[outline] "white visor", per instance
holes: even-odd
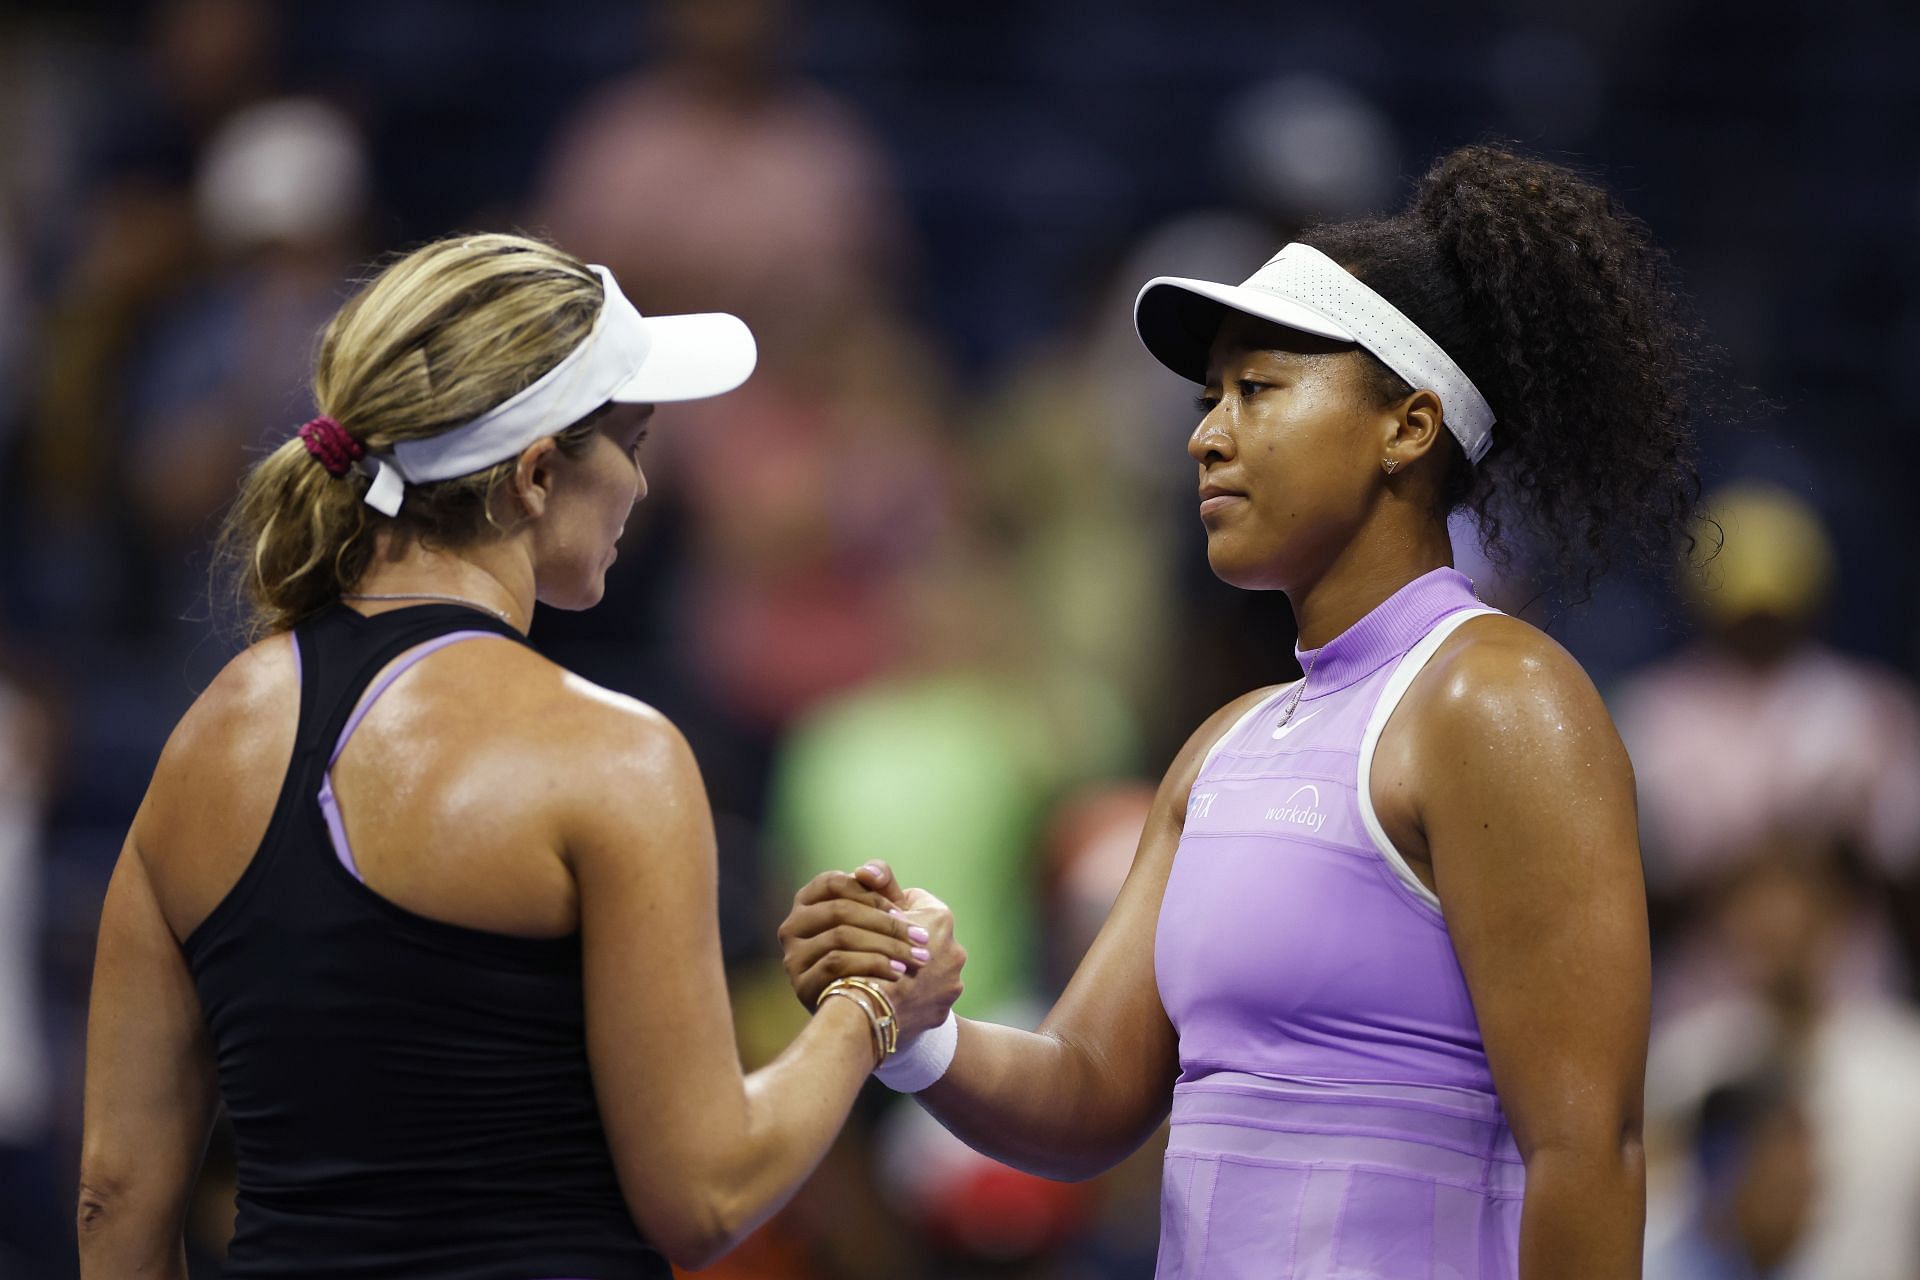
[[[1192,381],[1205,384],[1210,350],[1225,310],[1237,311],[1299,331],[1364,347],[1415,389],[1432,390],[1441,400],[1445,423],[1472,462],[1478,463],[1491,445],[1494,414],[1484,397],[1447,353],[1397,308],[1316,248],[1291,242],[1239,286],[1185,278],[1158,277],[1146,283],[1135,301],[1136,331],[1152,355],[1171,370]]]
[[[711,397],[736,388],[752,373],[758,355],[753,335],[741,319],[723,312],[643,318],[622,293],[607,267],[591,266],[604,285],[604,305],[585,339],[548,373],[506,401],[470,422],[430,438],[397,442],[389,454],[367,454],[360,465],[374,476],[365,501],[390,517],[398,514],[406,485],[427,483],[475,473],[512,457],[540,439],[557,434],[610,401],[622,403],[663,403]]]

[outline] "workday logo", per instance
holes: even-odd
[[[1281,805],[1267,808],[1264,815],[1266,821],[1287,823],[1304,827],[1316,833],[1323,827],[1326,815],[1319,811],[1320,798],[1317,786],[1307,783],[1296,789]]]

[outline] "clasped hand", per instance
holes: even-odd
[[[902,889],[887,864],[876,859],[853,872],[826,872],[812,878],[795,896],[793,906],[778,931],[786,971],[798,998],[811,1011],[829,984],[842,977],[862,976],[886,982],[898,1018],[902,1042],[941,1023],[963,990],[960,976],[967,954],[954,937],[952,916],[945,904],[924,889]]]

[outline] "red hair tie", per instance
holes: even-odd
[[[324,415],[312,419],[299,428],[298,435],[308,452],[334,477],[344,476],[365,453],[364,447],[350,436],[335,419]]]

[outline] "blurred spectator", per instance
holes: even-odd
[[[1181,581],[1207,572],[1185,440],[1195,421],[1191,388],[1142,356],[1132,322],[1132,299],[1146,279],[1161,273],[1225,279],[1248,272],[1276,249],[1269,231],[1238,214],[1216,211],[1181,217],[1149,233],[1115,265],[1075,329],[1038,353],[978,412],[974,454],[995,523],[1012,532],[1042,640],[1059,661],[1083,666],[1119,688],[1145,724],[1153,726],[1184,711],[1166,677],[1185,625],[1204,626],[1208,616],[1179,608]],[[1183,738],[1192,723],[1168,727]],[[1281,651],[1283,636],[1262,638]]]
[[[688,542],[680,569],[685,586],[680,641],[703,686],[730,712],[762,731],[784,725],[820,699],[883,673],[901,658],[904,640],[893,613],[892,582],[927,555],[949,528],[965,482],[943,437],[944,376],[910,330],[883,314],[849,317],[835,334],[824,335],[806,369],[765,369],[728,400],[676,409],[672,425],[657,433],[660,486],[687,510]]]
[[[32,575],[31,593],[53,616],[97,632],[120,621],[118,550],[126,541],[118,483],[118,450],[124,442],[125,364],[141,340],[158,302],[188,277],[194,255],[191,214],[183,191],[132,181],[100,194],[83,221],[87,228],[78,256],[44,322],[28,444],[24,457],[25,485],[36,515],[27,532],[36,553],[19,567]]]
[[[25,397],[22,390],[26,361],[28,300],[22,266],[17,253],[18,240],[4,193],[0,189],[0,492],[5,490],[7,478],[5,468],[11,460],[11,435],[20,418]]]
[[[1859,896],[1829,858],[1789,844],[1755,858],[1711,907],[1707,926],[1738,984],[1717,998],[1663,1021],[1655,1030],[1648,1066],[1647,1111],[1650,1153],[1672,1148],[1689,1115],[1717,1088],[1769,1069],[1783,1070],[1797,1087],[1812,1154],[1811,1208],[1804,1227],[1779,1252],[1780,1274],[1798,1280],[1911,1280],[1920,1270],[1920,1089],[1920,1013],[1883,995],[1849,988],[1840,970]],[[1728,1207],[1715,1198],[1731,1188],[1709,1168],[1702,1170],[1700,1211],[1710,1218]],[[1784,1151],[1761,1151],[1782,1178],[1791,1168]],[[1758,1173],[1756,1195],[1767,1195],[1772,1174]],[[1662,1235],[1656,1219],[1649,1235]]]
[[[951,396],[942,362],[904,316],[895,293],[907,236],[888,165],[853,111],[788,70],[795,20],[784,0],[669,0],[657,8],[658,64],[597,92],[561,132],[536,212],[539,224],[570,250],[614,269],[644,312],[729,310],[749,320],[761,345],[761,365],[747,387],[723,403],[678,408],[650,451],[656,487],[666,500],[642,519],[680,512],[686,536],[671,577],[679,600],[669,644],[707,697],[750,736],[763,738],[818,700],[888,670],[901,653],[886,599],[889,575],[941,534],[950,505],[952,458],[943,442]]]
[[[1157,788],[1151,781],[1102,779],[1068,792],[1048,816],[1040,845],[1048,926],[1043,990],[1049,995],[1063,991],[1102,927],[1130,872]]]
[[[1694,1128],[1694,1152],[1700,1180],[1700,1203],[1694,1217],[1677,1236],[1652,1252],[1646,1265],[1646,1280],[1783,1280],[1789,1273],[1783,1264],[1804,1235],[1816,1188],[1808,1120],[1782,1081],[1763,1079],[1718,1087],[1701,1102]]]
[[[335,108],[314,99],[277,99],[249,107],[229,119],[206,145],[192,190],[198,234],[208,253],[207,270],[176,294],[160,314],[145,349],[131,368],[124,483],[140,523],[143,541],[162,573],[178,575],[257,452],[282,438],[309,414],[309,380],[319,334],[361,256],[369,196],[364,145],[353,123]]]
[[[54,1121],[53,1054],[46,1040],[48,1024],[42,1012],[42,911],[45,900],[40,877],[45,810],[50,786],[51,725],[44,708],[5,677],[0,677],[0,1183],[7,1191],[0,1199],[0,1275],[49,1275],[64,1258],[65,1189],[69,1172],[65,1158],[53,1145],[60,1132]]]
[[[1834,552],[1820,520],[1802,500],[1777,487],[1747,483],[1710,494],[1706,507],[1724,530],[1725,546],[1703,567],[1691,596],[1705,633],[1699,645],[1628,680],[1615,699],[1616,718],[1636,769],[1649,888],[1671,910],[1697,902],[1756,852],[1786,834],[1815,849],[1840,848],[1889,882],[1911,878],[1920,849],[1920,704],[1911,683],[1894,672],[1842,654],[1815,638],[1816,624],[1834,578]],[[1884,983],[1896,964],[1882,925],[1878,955],[1863,941],[1856,969]],[[1669,992],[1695,973],[1669,972]],[[1717,535],[1709,529],[1700,536],[1709,548]]]
[[[1382,108],[1352,85],[1329,75],[1297,71],[1257,84],[1233,100],[1224,116],[1216,149],[1224,186],[1243,207],[1289,233],[1317,222],[1347,220],[1390,209],[1399,197],[1400,144],[1394,123]],[[1243,274],[1251,274],[1258,261],[1245,263]],[[1277,239],[1265,256],[1281,247]]]
[[[115,140],[122,162],[175,167],[175,177],[190,175],[198,149],[233,112],[270,94],[278,75],[278,16],[272,0],[164,0],[153,7],[148,46],[151,54],[147,77],[132,86],[139,109],[122,112]]]
[[[1042,978],[1036,845],[1047,808],[1065,789],[1081,781],[1124,773],[1135,765],[1135,731],[1124,706],[1106,684],[1036,648],[1028,613],[1002,555],[972,547],[953,549],[902,574],[900,606],[912,639],[910,658],[894,676],[824,704],[788,735],[778,757],[769,821],[785,874],[768,890],[781,904],[815,872],[880,857],[892,862],[904,884],[924,885],[952,907],[970,957],[963,1009],[985,1010],[1036,995]]]
[[[881,1194],[932,1256],[931,1276],[956,1278],[987,1273],[1009,1278],[1055,1276],[1067,1248],[1085,1234],[1099,1189],[1095,1184],[1052,1181],[1013,1168],[973,1151],[912,1101],[895,1101],[874,1136],[880,1167]],[[995,1020],[1031,1026],[1035,1018],[1007,1019],[1003,1008]]]
[[[907,239],[885,159],[852,112],[823,90],[794,77],[785,69],[794,34],[786,0],[665,0],[657,8],[661,58],[656,67],[599,91],[561,134],[538,214],[544,228],[571,251],[612,268],[645,312],[729,310],[747,319],[761,340],[763,369],[777,370],[811,353],[810,336],[824,334],[889,290]]]
[[[105,76],[74,104],[101,112],[77,147],[75,209],[48,212],[43,225],[30,228],[62,267],[46,309],[24,466],[33,515],[27,589],[44,616],[97,632],[139,621],[141,571],[122,561],[140,539],[125,516],[120,477],[128,401],[128,367],[144,349],[159,310],[195,277],[201,257],[190,188],[200,148],[232,112],[267,94],[278,74],[276,9],[264,0],[167,0],[153,7],[138,63],[122,74]]]

